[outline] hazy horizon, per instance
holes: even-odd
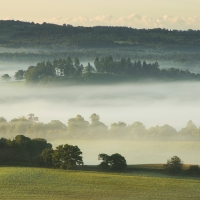
[[[98,159],[98,155],[101,153],[105,153],[109,155],[116,153],[118,153],[125,157],[128,165],[134,164],[164,164],[168,161],[166,160],[176,155],[182,159],[185,164],[200,164],[200,159],[196,152],[200,150],[200,142],[187,142],[183,141],[179,142],[171,141],[133,141],[113,140],[115,141],[110,140],[106,141],[106,140],[95,141],[95,140],[90,141],[84,140],[53,140],[55,141],[50,141],[53,145],[54,148],[59,145],[63,144],[68,143],[72,145],[76,145],[80,148],[83,153],[83,160],[85,165],[96,165],[101,163]]]
[[[88,79],[84,83],[91,81],[87,76],[91,70],[89,66],[83,73],[78,66],[75,77],[74,68],[65,67],[67,76],[55,80],[50,70],[46,73],[43,67],[39,70],[29,69],[30,80],[36,77],[45,82],[51,83],[58,80],[64,81],[62,86],[42,86],[41,82],[36,86],[27,86],[26,84],[14,82],[14,74],[19,70],[27,70],[29,66],[35,66],[40,62],[62,58],[80,56],[80,63],[87,66],[87,59],[92,65],[96,56],[100,57],[113,56],[114,60],[130,57],[132,61],[140,60],[152,63],[158,61],[160,69],[167,68],[177,68],[191,71],[183,73],[177,70],[165,73],[156,70],[157,65],[151,65],[152,70],[147,70],[145,63],[141,68],[138,63],[133,70],[123,60],[117,69],[118,73],[108,76],[119,80],[126,76],[116,76],[127,74],[131,71],[138,77],[163,77],[167,80],[184,78],[191,79],[200,77],[191,73],[200,73],[198,37],[200,26],[200,1],[194,0],[143,0],[139,2],[135,0],[102,1],[83,0],[65,0],[45,0],[41,1],[21,0],[16,1],[10,0],[1,0],[0,20],[16,20],[43,24],[44,22],[54,24],[90,27],[97,26],[116,26],[141,29],[150,29],[159,28],[171,30],[190,30],[186,32],[169,31],[162,35],[163,31],[150,31],[143,34],[141,30],[127,36],[127,29],[123,32],[119,27],[117,35],[110,32],[105,37],[101,37],[99,29],[78,33],[76,29],[56,27],[55,31],[53,26],[40,26],[42,31],[35,34],[31,31],[37,31],[37,26],[26,30],[26,25],[14,23],[2,23],[5,31],[1,33],[0,62],[0,75],[9,74],[12,78],[10,83],[0,81],[0,115],[9,121],[14,118],[25,117],[32,113],[39,118],[39,122],[48,123],[52,120],[58,120],[67,125],[69,119],[81,115],[85,120],[90,122],[90,116],[94,113],[100,116],[100,121],[110,128],[111,124],[121,122],[131,125],[135,122],[140,122],[147,128],[159,126],[164,126],[146,131],[141,124],[129,127],[128,137],[125,128],[108,130],[98,120],[89,127],[80,117],[76,120],[81,124],[86,124],[85,133],[83,127],[71,120],[71,125],[78,133],[71,131],[61,124],[61,130],[51,128],[53,123],[49,125],[34,124],[36,128],[15,122],[1,125],[1,137],[12,139],[19,133],[31,138],[36,136],[42,138],[53,144],[54,149],[57,145],[64,144],[78,145],[83,153],[83,160],[86,165],[99,164],[98,154],[102,153],[111,154],[118,153],[125,157],[128,164],[151,164],[164,163],[173,156],[178,156],[187,164],[200,164],[199,154],[200,148],[199,134],[200,126],[200,81],[171,81],[161,82],[139,81],[135,83],[88,85],[81,85],[81,80],[78,85],[69,86],[66,80]],[[109,70],[102,68],[104,64],[102,60],[99,65],[105,76],[95,76],[91,77],[102,77],[101,82],[107,79],[107,74],[111,69],[112,65],[106,61],[107,69],[109,64]],[[94,127],[100,127],[106,129],[105,133],[111,134],[106,139],[101,140],[104,136],[100,128],[98,133]],[[64,65],[59,63],[56,67],[58,74]],[[185,127],[191,119],[186,131],[176,133]],[[166,141],[171,133],[171,141]],[[37,129],[37,125],[41,125],[42,129]],[[124,65],[128,70],[121,70]],[[199,31],[193,33],[190,29]],[[22,125],[25,129],[18,129]],[[140,125],[141,129],[134,128]],[[150,38],[145,37],[150,33]],[[124,133],[124,138],[119,134]],[[103,137],[97,137],[102,133]]]
[[[96,2],[89,0],[82,1],[78,0],[72,1],[65,1],[61,0],[55,1],[41,1],[37,0],[33,1],[18,0],[16,4],[11,0],[1,0],[2,9],[0,15],[0,19],[12,19],[32,22],[32,21],[41,23],[46,22],[58,24],[71,24],[77,26],[95,26],[99,25],[116,26],[125,26],[137,28],[158,28],[179,29],[183,30],[192,29],[200,29],[200,19],[199,10],[200,2],[196,0],[186,0],[182,1],[178,0],[173,1],[159,0],[143,0],[139,3],[135,0],[126,0],[124,1],[120,0],[116,2],[101,0],[103,1]]]
[[[85,120],[90,121],[89,117],[93,113],[100,115],[100,121],[109,126],[112,123],[122,121],[128,124],[138,121],[142,122],[147,129],[152,126],[168,124],[178,130],[185,127],[188,121],[191,120],[199,127],[200,123],[199,119],[200,97],[199,89],[200,83],[196,82],[180,82],[164,83],[158,82],[156,83],[141,83],[127,84],[84,86],[52,87],[32,87],[18,86],[14,83],[0,84],[1,95],[0,100],[0,108],[1,112],[0,116],[4,117],[8,120],[33,113],[37,117],[39,117],[39,121],[47,123],[53,120],[59,120],[67,125],[68,119],[76,117],[79,114],[83,116]],[[200,162],[198,154],[200,147],[200,142],[192,141],[150,141],[106,140],[69,140],[62,140],[58,137],[53,140],[46,138],[48,142],[52,143],[54,147],[61,144],[66,144],[77,145],[83,153],[83,159],[86,165],[96,164],[100,163],[98,160],[98,153],[105,153],[109,154],[118,153],[122,155],[126,158],[128,164],[147,164],[166,163],[167,159],[175,155],[179,156],[186,164],[197,164]]]

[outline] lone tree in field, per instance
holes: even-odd
[[[121,171],[125,169],[126,169],[127,166],[126,161],[124,157],[117,153],[115,153],[110,156],[106,154],[99,154],[98,159],[102,161],[99,166],[100,168],[105,170],[106,169],[110,169],[116,171]]]
[[[1,78],[2,81],[6,81],[9,82],[11,78],[8,74],[4,74]]]
[[[53,165],[57,168],[65,169],[69,169],[74,166],[77,165],[83,165],[83,162],[81,154],[83,154],[82,153],[78,147],[79,146],[75,146],[66,144],[64,145],[59,145],[54,151],[52,158],[53,158]]]
[[[164,165],[164,169],[168,172],[174,174],[180,173],[182,171],[183,163],[181,159],[177,156],[173,156],[171,159],[167,160],[167,164]]]
[[[25,76],[24,78],[25,72],[23,70],[19,70],[15,73],[14,78],[15,76],[15,80],[20,81],[25,78]]]

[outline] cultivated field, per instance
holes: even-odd
[[[200,195],[200,180],[194,178],[168,177],[164,175],[160,176],[152,174],[132,173],[121,174],[113,173],[88,172],[74,171],[69,171],[50,169],[15,167],[0,167],[0,199],[50,199],[54,200],[58,199],[83,200],[121,200],[156,199],[169,200],[173,199],[175,200],[182,199],[180,200],[189,199],[199,199]]]

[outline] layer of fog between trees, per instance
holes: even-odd
[[[200,98],[199,87],[200,83],[196,82],[177,82],[175,83],[154,83],[148,84],[142,83],[126,85],[98,86],[86,86],[56,87],[52,88],[46,87],[23,87],[16,86],[11,83],[0,85],[1,92],[0,99],[0,116],[5,117],[8,121],[15,117],[26,116],[31,113],[35,114],[41,122],[49,122],[55,119],[67,124],[68,119],[75,117],[78,113],[88,121],[91,114],[96,113],[100,116],[100,120],[108,126],[112,123],[122,121],[128,124],[138,121],[143,123],[147,128],[158,125],[161,126],[167,124],[179,130],[187,125],[185,124],[191,119],[199,128],[200,124],[199,118]],[[112,154],[117,152],[126,157],[128,163],[136,164],[139,163],[164,163],[170,157],[177,154],[185,163],[198,164],[200,161],[198,154],[199,150],[199,142],[159,142],[161,141],[154,142],[114,141],[59,141],[59,139],[50,142],[54,145],[67,143],[79,146],[83,152],[85,163],[90,164],[94,164],[98,163],[97,156],[100,153]]]

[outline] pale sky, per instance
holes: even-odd
[[[94,26],[99,25],[122,26],[126,26],[136,28],[153,28],[158,27],[172,29],[200,29],[200,0],[127,0],[102,0],[98,1],[92,0],[23,0],[0,0],[0,19],[8,19],[39,22],[39,23],[46,22],[60,24],[71,24],[75,26]]]

